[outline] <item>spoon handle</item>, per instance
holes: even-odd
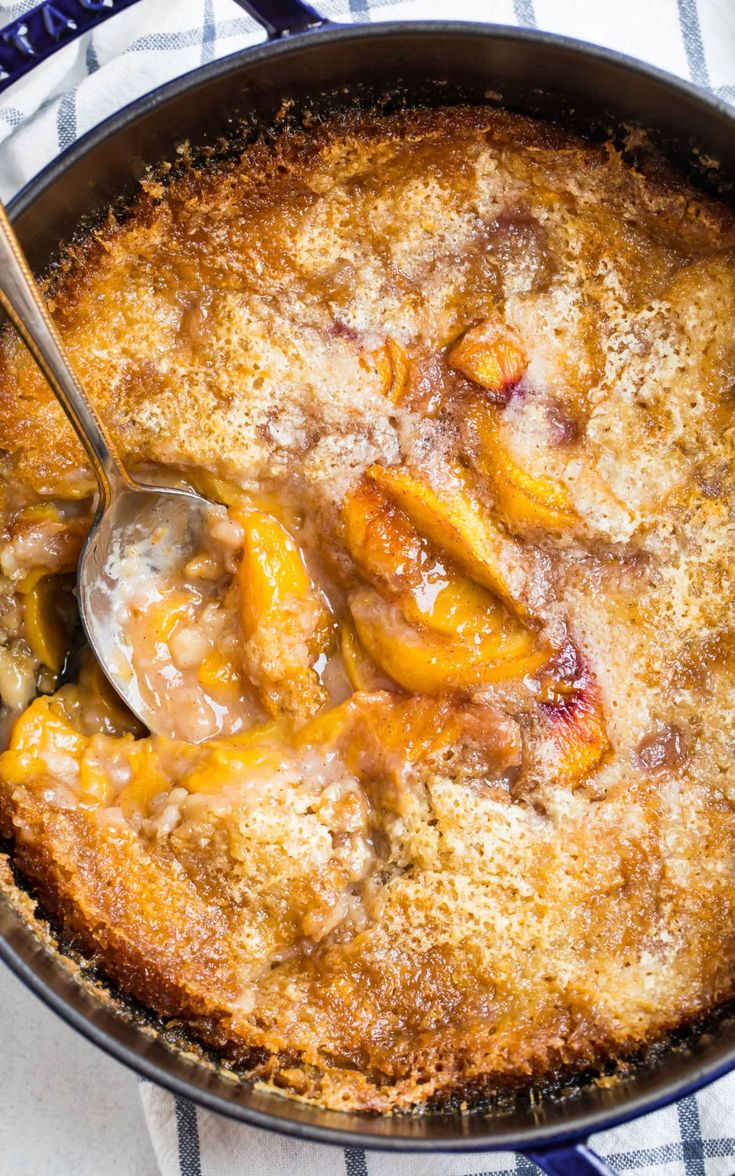
[[[121,461],[108,430],[73,373],[57,328],[49,312],[4,208],[0,202],[0,303],[22,338],[69,418],[88,454],[99,484],[102,506],[106,507],[118,492],[134,486]]]

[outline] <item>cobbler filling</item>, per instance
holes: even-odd
[[[122,608],[111,652],[161,712],[160,734],[151,737],[115,696],[80,641],[73,574],[94,510],[93,482],[77,443],[17,339],[6,333],[0,349],[2,532],[0,547],[0,692],[7,749],[0,756],[0,830],[68,938],[122,989],[187,1029],[240,1072],[326,1106],[392,1112],[534,1085],[625,1058],[735,995],[735,685],[731,612],[735,514],[732,395],[735,384],[735,219],[652,159],[634,169],[618,152],[502,112],[471,109],[352,117],[254,146],[241,156],[145,183],[130,213],[69,250],[47,293],[78,370],[140,479],[194,488],[212,502],[207,536],[162,585],[144,581],[135,549],[117,553]]]

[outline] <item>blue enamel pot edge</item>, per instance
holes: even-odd
[[[242,5],[266,28],[267,41],[205,66],[145,95],[95,127],[42,171],[11,203],[10,210],[24,244],[38,265],[43,265],[75,225],[136,181],[144,166],[170,156],[177,142],[225,131],[247,111],[267,118],[287,96],[299,102],[323,92],[386,88],[399,76],[408,94],[422,90],[422,79],[438,71],[471,100],[496,91],[511,108],[585,125],[629,124],[648,127],[676,164],[706,181],[710,158],[718,159],[725,184],[735,172],[735,114],[725,103],[683,81],[617,53],[539,31],[455,22],[412,22],[339,27],[296,0],[259,0]],[[20,919],[8,900],[0,902],[0,955],[16,974],[69,1024],[143,1076],[210,1109],[250,1124],[318,1142],[399,1151],[516,1150],[524,1153],[550,1174],[575,1176],[612,1171],[586,1146],[585,1138],[692,1093],[735,1067],[735,1027],[727,1017],[707,1040],[669,1053],[610,1087],[588,1087],[572,1098],[555,1100],[514,1113],[368,1118],[310,1107],[232,1080],[168,1047],[134,1017],[121,1015],[114,1003],[91,994]],[[24,33],[4,40],[0,56],[0,88],[9,85],[63,42],[135,0],[57,0],[23,16]]]

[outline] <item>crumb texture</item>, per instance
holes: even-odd
[[[732,615],[735,538],[735,216],[663,168],[633,169],[616,151],[500,111],[469,109],[346,118],[142,189],[130,213],[71,249],[49,283],[49,299],[76,369],[139,475],[194,486],[223,505],[213,540],[165,616],[140,621],[165,679],[170,659],[206,725],[214,697],[219,725],[205,743],[143,734],[89,668],[53,694],[65,649],[53,643],[74,609],[70,578],[92,514],[92,478],[78,443],[19,341],[7,332],[0,342],[0,694],[11,745],[0,757],[0,830],[66,930],[117,984],[263,1080],[330,1107],[387,1112],[527,1086],[626,1056],[735,996],[735,636]]]

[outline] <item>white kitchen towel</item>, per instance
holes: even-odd
[[[77,138],[119,107],[171,78],[265,38],[258,25],[230,0],[142,0],[79,40],[66,46],[0,97],[0,193],[6,199]],[[735,0],[515,0],[311,0],[321,12],[338,21],[372,21],[390,18],[453,18],[535,26],[601,44],[644,59],[710,89],[726,100],[735,102]],[[237,1124],[205,1111],[148,1083],[140,1083],[143,1105],[162,1176],[479,1176],[483,1174],[530,1174],[537,1170],[528,1160],[510,1153],[401,1156],[303,1143]],[[595,1137],[591,1144],[618,1172],[655,1176],[731,1176],[735,1171],[735,1074],[655,1114]],[[29,10],[37,0],[8,4],[0,0],[0,24],[7,24]]]
[[[227,1120],[173,1096],[149,1083],[141,1083],[141,1095],[162,1176],[533,1176],[539,1170],[523,1156],[507,1152],[448,1154],[396,1154],[305,1143]],[[730,1176],[735,1170],[735,1073],[710,1086],[705,1091],[631,1123],[593,1137],[590,1145],[622,1176]]]

